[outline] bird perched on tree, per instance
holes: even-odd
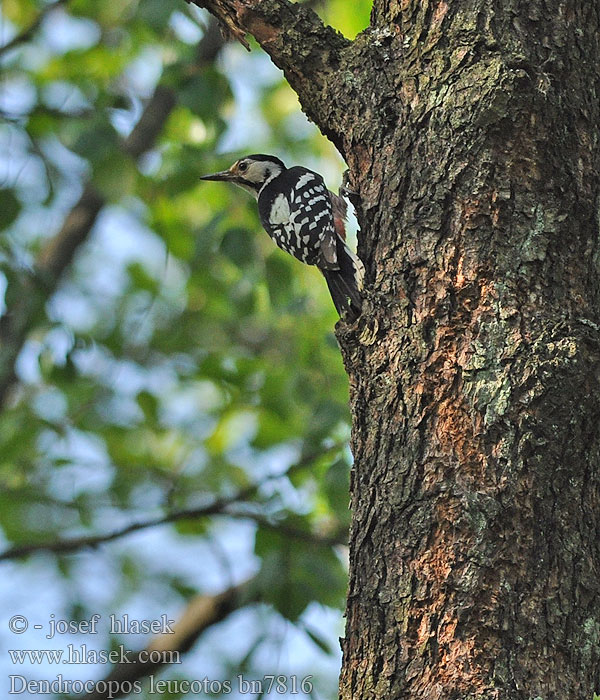
[[[249,192],[257,199],[260,220],[266,231],[278,246],[304,263],[317,266],[325,278],[335,306],[340,316],[344,316],[350,321],[354,321],[360,313],[363,266],[361,262],[345,243],[345,222],[347,206],[344,200],[327,189],[323,179],[318,173],[299,166],[287,168],[279,158],[270,155],[256,154],[247,156],[237,161],[227,170],[202,177],[203,180],[232,182]]]

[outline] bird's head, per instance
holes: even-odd
[[[227,170],[204,176],[199,179],[214,181],[225,181],[234,183],[257,197],[263,187],[285,169],[285,165],[279,158],[270,155],[257,154],[247,156],[237,161]]]

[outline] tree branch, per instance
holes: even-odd
[[[95,690],[85,696],[80,700],[104,700],[121,697],[129,693],[132,683],[145,677],[163,666],[174,662],[178,655],[187,652],[205,630],[221,621],[234,611],[254,601],[256,596],[254,583],[256,579],[250,579],[244,583],[230,588],[216,595],[200,595],[193,598],[187,606],[179,620],[172,626],[173,634],[162,634],[154,638],[144,651],[129,655],[129,662],[116,665],[102,682],[98,682]]]
[[[261,525],[278,530],[290,536],[326,545],[347,544],[347,537],[336,532],[333,536],[323,536],[305,531],[285,523],[273,523],[260,514],[248,512],[227,511],[228,506],[246,501],[257,493],[260,488],[269,482],[282,478],[289,477],[294,473],[312,463],[319,458],[342,449],[345,445],[337,443],[316,454],[307,455],[281,473],[273,474],[249,486],[239,490],[231,496],[216,499],[203,506],[178,510],[150,519],[133,523],[109,533],[77,537],[52,542],[18,545],[5,550],[0,556],[0,562],[21,558],[30,554],[43,551],[58,554],[65,554],[119,539],[135,532],[166,524],[220,514],[235,518],[244,518],[251,519]]]
[[[67,554],[86,548],[94,548],[101,544],[125,537],[135,532],[166,524],[215,515],[220,515],[238,519],[253,520],[257,525],[277,531],[291,538],[311,542],[320,546],[346,545],[348,540],[346,530],[329,535],[323,535],[296,527],[285,522],[275,522],[255,512],[227,510],[229,505],[240,502],[250,495],[237,494],[229,499],[219,499],[206,506],[175,511],[160,517],[134,523],[109,533],[71,538],[48,543],[25,544],[13,547],[0,554],[0,562],[17,559],[41,551],[57,554]]]
[[[187,0],[200,7],[207,9],[245,46],[250,47],[244,36],[250,33],[268,54],[276,65],[283,70],[287,80],[298,95],[306,114],[317,123],[322,131],[341,149],[344,125],[333,119],[334,110],[331,98],[334,90],[339,98],[341,91],[348,100],[350,95],[341,78],[340,65],[343,53],[352,43],[331,27],[324,25],[314,11],[307,7],[284,0]]]
[[[43,551],[59,554],[70,553],[85,548],[92,547],[119,539],[135,532],[166,524],[218,514],[223,512],[227,505],[243,500],[253,494],[258,486],[253,486],[229,498],[218,499],[205,506],[179,510],[161,516],[138,522],[132,523],[124,527],[109,533],[71,538],[47,543],[35,543],[16,546],[7,550],[0,555],[0,561],[10,560],[20,558],[33,553]]]
[[[42,249],[36,261],[36,275],[25,279],[18,294],[12,295],[18,299],[0,319],[0,409],[5,403],[10,389],[16,381],[15,362],[32,327],[43,313],[46,300],[54,292],[81,245],[86,241],[106,200],[89,182],[85,187],[79,199],[67,216],[60,231]],[[158,85],[135,127],[121,147],[133,158],[137,158],[152,147],[177,101],[177,96],[174,90],[163,85]],[[210,22],[198,47],[196,63],[202,65],[212,62],[223,44],[216,22]]]
[[[348,546],[348,529],[344,527],[335,529],[329,534],[314,532],[300,528],[284,519],[280,521],[273,521],[261,514],[255,512],[241,511],[227,511],[222,514],[234,518],[247,519],[251,520],[260,526],[277,532],[289,538],[311,543],[321,547]]]
[[[16,559],[35,552],[43,551],[63,554],[73,552],[88,547],[95,547],[100,544],[119,539],[135,532],[166,524],[223,513],[227,506],[244,501],[254,495],[260,487],[269,481],[287,475],[286,473],[271,476],[262,481],[240,490],[230,497],[214,499],[211,503],[203,506],[178,510],[161,516],[134,523],[109,533],[78,537],[47,543],[35,543],[16,546],[7,550],[0,555],[0,561]]]

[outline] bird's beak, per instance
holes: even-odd
[[[212,181],[228,181],[233,179],[234,175],[229,169],[224,171],[218,172],[213,174],[207,175],[200,177],[201,180]]]

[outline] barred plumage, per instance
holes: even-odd
[[[278,246],[304,263],[317,266],[324,275],[338,313],[347,317],[352,322],[360,313],[363,265],[346,244],[344,223],[346,212],[346,204],[342,198],[329,192],[321,176],[315,172],[300,166],[286,168],[282,161],[273,156],[257,154],[242,159],[233,164],[229,170],[206,176],[201,179],[230,181],[252,193],[257,199],[260,220],[266,231]]]

